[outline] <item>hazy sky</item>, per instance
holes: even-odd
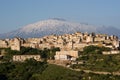
[[[64,18],[64,19],[76,22],[89,23],[89,24],[98,25],[113,26],[119,28],[120,26],[120,0],[0,0],[0,33],[3,33],[11,31],[19,28],[25,25],[50,18]]]

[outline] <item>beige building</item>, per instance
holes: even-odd
[[[7,41],[3,40],[0,40],[0,48],[7,48],[8,46],[8,45]]]
[[[41,59],[40,55],[14,55],[13,57],[13,61],[24,62],[25,60],[33,58],[34,59],[37,61],[40,61]]]
[[[58,35],[60,36],[55,35],[45,36],[41,38],[31,38],[24,40],[27,41],[23,44],[22,45],[22,46],[27,47],[38,48],[40,49],[49,48],[49,49],[54,47],[58,47],[62,50],[64,51],[68,50],[66,51],[71,50],[80,50],[82,51],[85,46],[94,45],[98,45],[108,47],[114,49],[118,49],[119,45],[119,42],[115,36],[113,36],[111,37],[105,34],[93,34],[76,32],[77,33],[70,34]]]
[[[11,42],[11,50],[15,50],[20,51],[21,44],[19,39],[18,38],[14,38]]]
[[[55,60],[76,60],[76,58],[78,58],[80,53],[78,52],[80,51],[57,51],[55,56]]]
[[[65,51],[74,50],[78,50],[82,51],[85,46],[94,45],[102,46],[107,47],[108,47],[114,50],[116,49],[120,49],[120,42],[118,40],[117,36],[109,36],[105,34],[93,34],[76,32],[76,33],[71,34],[57,35],[53,35],[45,36],[41,38],[29,38],[24,40],[20,38],[9,39],[1,40],[0,41],[0,47],[4,48],[8,48],[9,46],[12,50],[16,50],[20,51],[20,47],[22,46],[25,47],[29,47],[41,49],[48,48],[50,49],[54,47],[58,47],[62,50]]]
[[[101,53],[105,55],[114,54],[120,54],[120,51],[116,50],[111,50],[113,51],[104,51]]]
[[[113,47],[118,48],[119,48],[120,44],[118,40],[114,40],[113,43]]]
[[[94,42],[94,40],[93,36],[88,36],[86,39],[86,41],[87,43],[92,42]]]

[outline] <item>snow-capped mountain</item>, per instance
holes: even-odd
[[[91,33],[91,32],[107,34],[112,35],[116,35],[120,37],[120,32],[119,32],[120,30],[113,27],[97,27],[92,25],[86,24],[84,24],[72,22],[67,21],[63,19],[53,18],[55,19],[50,19],[41,21],[31,24],[25,26],[19,29],[8,33],[2,34],[1,33],[0,38],[8,38],[17,37],[15,36],[24,38],[35,37],[42,37],[48,35],[55,34],[59,35],[60,34],[70,33],[79,32],[77,31],[82,32],[87,32]]]

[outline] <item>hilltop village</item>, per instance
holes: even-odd
[[[19,38],[17,37],[12,39],[8,39],[0,40],[0,48],[11,48],[11,50],[15,50],[20,51],[22,46],[24,47],[28,47],[40,49],[49,48],[47,49],[56,48],[56,47],[61,49],[59,50],[61,51],[57,51],[54,57],[56,61],[57,60],[76,60],[76,58],[78,58],[80,54],[80,51],[84,51],[83,50],[84,47],[92,45],[102,47],[102,46],[106,47],[111,48],[111,51],[103,51],[102,54],[119,54],[120,43],[118,39],[118,37],[113,35],[109,36],[105,34],[86,33],[77,32],[72,34],[57,35],[53,35],[45,36],[41,38],[31,38],[25,39]],[[14,55],[13,58],[14,61],[24,61],[24,60],[29,58],[33,58],[39,61],[40,60],[40,56],[38,55]],[[2,53],[1,51],[1,55],[2,57]]]

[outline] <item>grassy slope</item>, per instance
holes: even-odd
[[[81,71],[81,72],[74,71],[60,66],[55,65],[51,65],[51,64],[45,69],[47,70],[44,70],[42,74],[35,74],[31,77],[35,78],[32,80],[90,80],[88,79],[93,80],[120,80],[120,76],[106,75],[102,75],[90,73],[85,73]]]
[[[36,77],[36,80],[81,80],[81,76],[79,72],[73,71],[63,67],[55,65],[51,65],[51,64],[45,69],[47,70],[44,70],[42,74],[34,74],[33,77]]]

